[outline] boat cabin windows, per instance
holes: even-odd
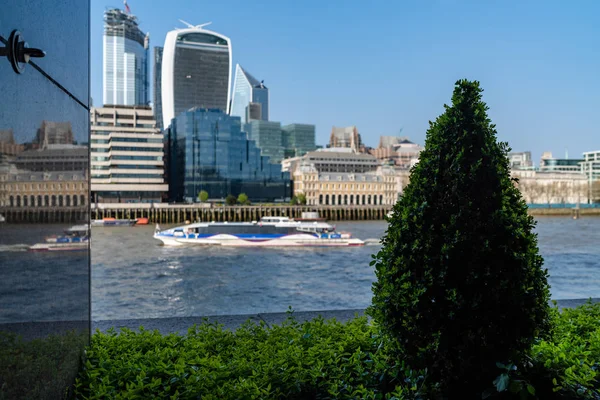
[[[275,223],[290,222],[289,218],[287,217],[263,217],[262,219],[261,217],[261,222],[266,223]]]

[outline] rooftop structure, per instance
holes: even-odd
[[[307,163],[313,165],[319,173],[330,172],[363,173],[376,170],[380,165],[379,161],[372,155],[368,154],[361,154],[345,152],[319,151],[307,152],[304,156],[286,159],[282,161],[282,168],[286,171],[294,171],[298,165],[302,163]]]
[[[38,148],[45,148],[50,145],[57,144],[74,144],[74,136],[70,122],[64,122],[42,121],[40,128],[38,128],[34,143]]]
[[[329,147],[340,147],[349,148],[356,153],[363,152],[365,151],[365,149],[361,139],[361,137],[357,130],[356,126],[344,127],[337,127],[333,126],[331,132],[329,144]]]
[[[282,137],[282,131],[281,124],[277,122],[258,120],[251,120],[250,122],[244,125],[244,131],[248,134],[248,138],[256,143],[256,146],[260,148],[261,154],[270,158],[270,162],[275,163],[279,163],[284,157],[284,149]]]
[[[511,169],[533,169],[534,167],[530,151],[523,152],[512,152],[508,154],[509,162]]]
[[[411,169],[418,161],[420,152],[423,150],[423,147],[410,141],[407,137],[381,136],[378,148],[369,150],[369,153],[375,156],[379,160],[395,166],[401,169]]]

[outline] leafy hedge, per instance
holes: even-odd
[[[121,332],[97,333],[93,336],[86,364],[76,383],[77,398],[94,399],[167,398],[182,399],[294,399],[429,399],[442,398],[437,393],[438,385],[429,380],[425,371],[414,372],[395,362],[386,349],[390,346],[379,333],[378,327],[369,323],[365,317],[358,317],[345,323],[320,318],[299,324],[291,315],[283,324],[269,327],[248,322],[233,333],[219,325],[206,323],[191,328],[186,335],[162,335],[156,331],[140,330],[136,332],[124,328]],[[529,364],[521,366],[500,366],[495,384],[489,382],[488,398],[511,398],[513,391],[519,397],[543,399],[600,399],[600,305],[588,305],[559,313],[553,309],[553,330],[549,339],[537,341],[529,358]]]
[[[0,400],[27,399],[59,399],[70,396],[72,391],[72,384],[82,363],[83,350],[89,337],[87,332],[69,331],[63,334],[51,335],[47,337],[28,341],[23,340],[18,336],[9,332],[0,332]]]

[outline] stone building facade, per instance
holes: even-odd
[[[527,204],[575,204],[579,203],[583,204],[588,203],[588,182],[585,175],[580,173],[556,172],[549,172],[530,170],[517,170],[513,169],[511,172],[512,177],[518,178],[517,186]]]
[[[36,172],[5,168],[0,174],[0,208],[62,208],[86,206],[89,195],[88,190],[88,183],[86,172],[82,171],[50,172]]]

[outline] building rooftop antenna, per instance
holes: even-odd
[[[180,19],[179,21],[185,25],[189,28],[192,28],[201,29],[206,26],[211,24],[213,22],[208,22],[203,24],[197,25],[193,25],[185,21]]]

